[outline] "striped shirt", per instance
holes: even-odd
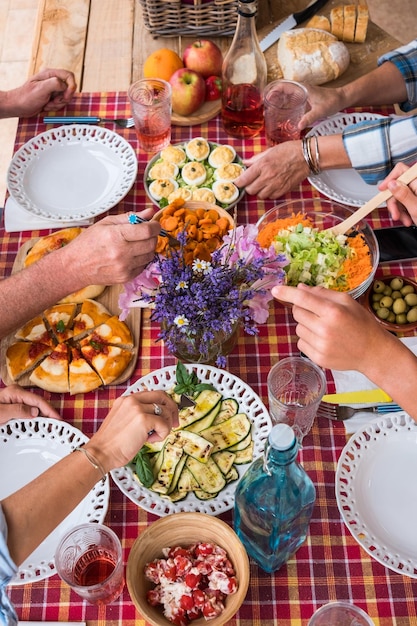
[[[17,623],[17,617],[8,597],[6,590],[6,586],[17,572],[17,568],[11,559],[8,549],[6,540],[7,538],[7,526],[0,503],[0,626],[15,626]]]
[[[387,176],[397,162],[401,161],[410,164],[417,161],[417,114],[411,116],[398,118],[385,117],[380,119],[366,121],[346,127],[343,132],[343,140],[345,148],[354,168],[368,184],[376,184]],[[394,63],[404,77],[406,85],[408,99],[400,105],[401,110],[407,112],[417,107],[417,38],[412,42],[382,56],[378,60],[378,66],[387,61]]]

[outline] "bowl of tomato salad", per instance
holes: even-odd
[[[276,251],[285,254],[288,259],[288,265],[284,268],[288,285],[297,286],[300,282],[313,286],[317,285],[334,290],[349,293],[352,297],[357,298],[364,293],[372,282],[379,262],[379,249],[373,230],[365,220],[361,220],[344,235],[335,235],[329,230],[353,214],[354,210],[342,205],[319,199],[300,199],[279,204],[264,214],[257,222],[259,232],[258,239],[262,246],[266,248],[272,245]]]
[[[224,625],[235,615],[245,598],[249,583],[249,560],[243,545],[231,527],[217,517],[201,513],[184,512],[166,516],[152,523],[135,541],[128,557],[126,579],[132,601],[146,621],[155,626],[171,625],[186,626],[191,623],[195,626],[206,625],[208,620],[212,626]]]

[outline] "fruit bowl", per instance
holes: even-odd
[[[154,522],[135,540],[128,558],[126,576],[128,589],[132,600],[137,609],[146,621],[154,626],[168,626],[173,623],[164,618],[162,607],[150,605],[147,600],[147,592],[156,586],[144,576],[144,569],[146,564],[163,556],[163,548],[179,546],[186,548],[193,544],[202,542],[213,543],[219,546],[225,550],[233,566],[239,587],[236,592],[226,597],[225,608],[221,614],[208,622],[202,617],[192,622],[195,626],[202,626],[208,623],[212,626],[218,626],[228,623],[239,609],[245,598],[248,589],[250,572],[248,557],[244,548],[237,535],[228,524],[216,517],[200,513],[190,513],[186,512],[169,515]]]
[[[260,235],[264,230],[278,220],[290,218],[294,215],[301,214],[305,215],[313,222],[313,227],[321,231],[337,225],[354,213],[349,207],[318,198],[319,199],[303,199],[291,201],[275,206],[260,218],[257,223]],[[353,287],[344,290],[356,299],[366,291],[372,281],[379,263],[379,250],[376,238],[370,226],[364,220],[360,220],[347,234],[348,238],[360,234],[369,248],[370,262],[369,273]]]
[[[413,298],[417,303],[417,282],[404,276],[394,275],[389,275],[374,280],[368,288],[363,298],[363,303],[366,309],[372,313],[377,321],[386,329],[391,332],[403,334],[414,332],[417,328],[417,304],[408,303],[404,300],[404,296],[411,302],[404,290],[414,294]],[[403,308],[407,311],[398,314],[403,314],[407,317],[412,318],[402,323],[397,323],[400,318],[393,319],[393,315],[396,315],[395,311],[402,311]],[[384,297],[389,297],[393,301],[390,307],[378,307]],[[383,308],[388,310],[391,315],[385,319],[381,318],[378,308]],[[394,305],[395,300],[403,300],[403,302],[398,302]],[[414,308],[414,312],[410,313],[411,312]],[[383,315],[385,318],[385,311]]]

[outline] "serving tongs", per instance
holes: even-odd
[[[391,191],[387,190],[380,192],[362,206],[346,219],[340,223],[325,230],[335,235],[345,234],[349,229],[353,227],[362,219],[387,200],[392,197]],[[407,185],[417,178],[417,163],[412,166],[396,180]]]

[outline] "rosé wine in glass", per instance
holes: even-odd
[[[142,79],[131,85],[128,91],[128,95],[131,107],[131,111],[140,148],[145,151],[150,152],[158,152],[169,145],[171,138],[172,90],[171,86],[168,82],[161,79],[146,78]]]

